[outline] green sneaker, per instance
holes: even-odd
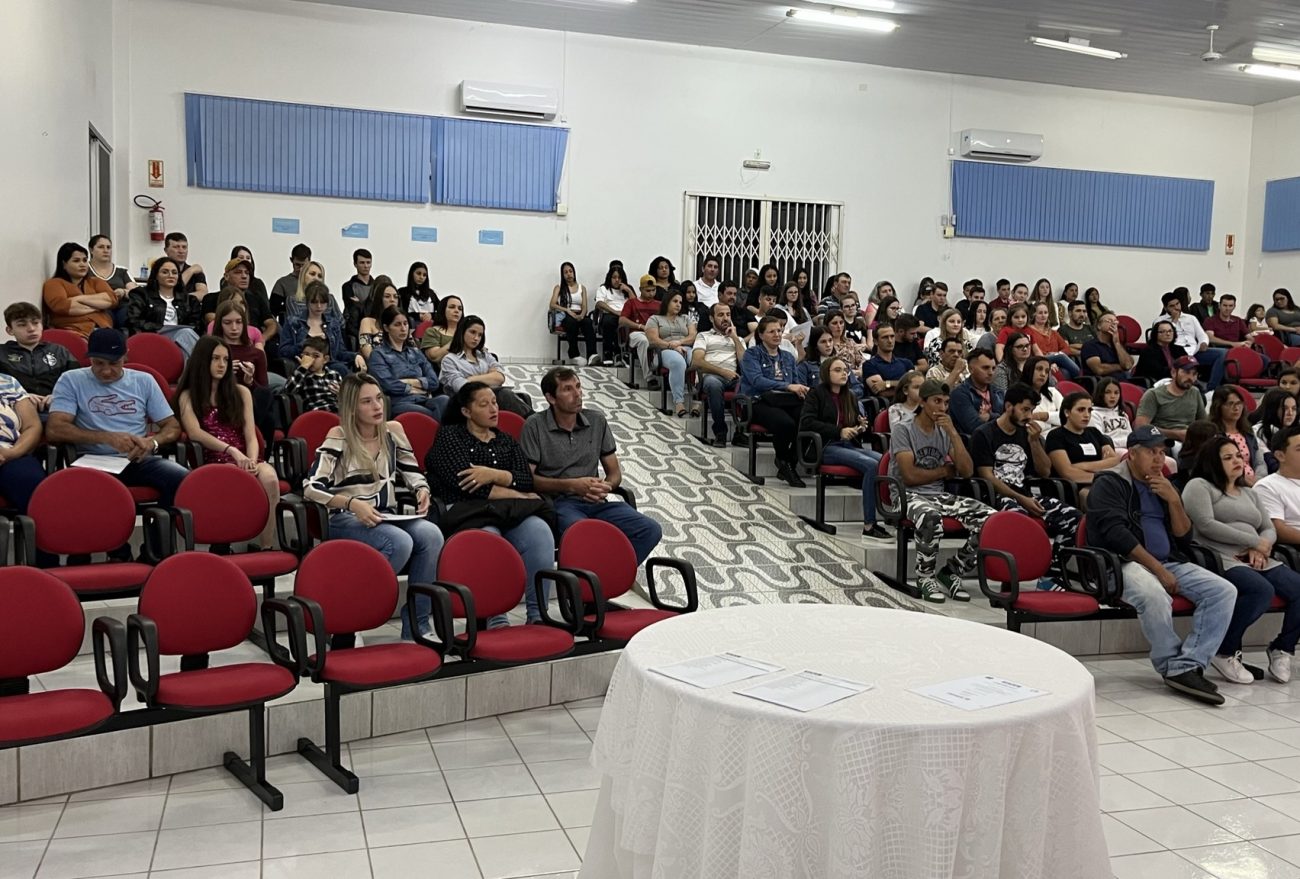
[[[960,576],[950,570],[945,569],[936,579],[942,589],[956,601],[969,602],[971,597],[968,591],[962,586]]]
[[[935,577],[923,577],[918,579],[917,584],[921,594],[920,597],[925,601],[933,603],[944,603],[946,599],[945,591],[943,586]]]

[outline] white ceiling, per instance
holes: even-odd
[[[859,62],[888,66],[1254,105],[1300,94],[1300,82],[1265,80],[1238,72],[1256,41],[1300,51],[1300,0],[934,0],[900,0],[891,14],[901,27],[887,37],[850,29],[799,23],[785,18],[788,7],[814,5],[804,0],[642,0],[630,5],[585,0],[298,0],[539,28]],[[1088,38],[1096,46],[1127,52],[1126,60],[1109,61],[1032,46],[1025,41],[1029,35]],[[1220,24],[1214,47],[1225,55],[1219,62],[1203,63],[1208,24]]]

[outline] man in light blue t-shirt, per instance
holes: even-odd
[[[129,462],[118,476],[127,486],[149,487],[159,491],[161,504],[172,506],[176,490],[189,471],[180,464],[157,455],[160,446],[173,443],[180,437],[179,421],[154,378],[146,372],[124,369],[126,350],[125,339],[118,329],[100,328],[91,333],[87,343],[91,366],[66,372],[59,377],[53,392],[46,432],[49,442],[74,444],[80,454],[124,456]],[[147,432],[151,423],[158,429],[151,435]]]

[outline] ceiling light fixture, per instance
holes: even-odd
[[[895,0],[810,0],[815,3],[837,7],[871,11],[891,11],[895,9],[896,4]]]
[[[1123,34],[1122,30],[1117,28],[1096,26],[1052,21],[1041,21],[1036,24],[1038,29],[1057,32],[1113,36],[1119,36]]]
[[[791,8],[786,13],[787,17],[805,22],[855,28],[880,33],[890,33],[898,28],[898,24],[890,20],[876,17],[859,15],[846,10],[829,11]]]
[[[1252,50],[1252,58],[1257,61],[1281,64],[1300,65],[1300,51],[1257,45]]]
[[[1262,64],[1245,64],[1238,67],[1241,72],[1253,75],[1293,81],[1300,81],[1300,67],[1287,67]]]
[[[1056,49],[1110,60],[1114,60],[1126,58],[1127,54],[1117,51],[1092,47],[1088,41],[1078,38],[1070,38],[1064,41],[1034,36],[1028,38],[1028,42],[1037,46]]]

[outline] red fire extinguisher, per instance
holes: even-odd
[[[165,224],[164,219],[165,209],[160,201],[149,196],[141,194],[134,197],[133,201],[135,205],[147,210],[150,236],[151,241],[160,242],[164,240],[165,234]]]

